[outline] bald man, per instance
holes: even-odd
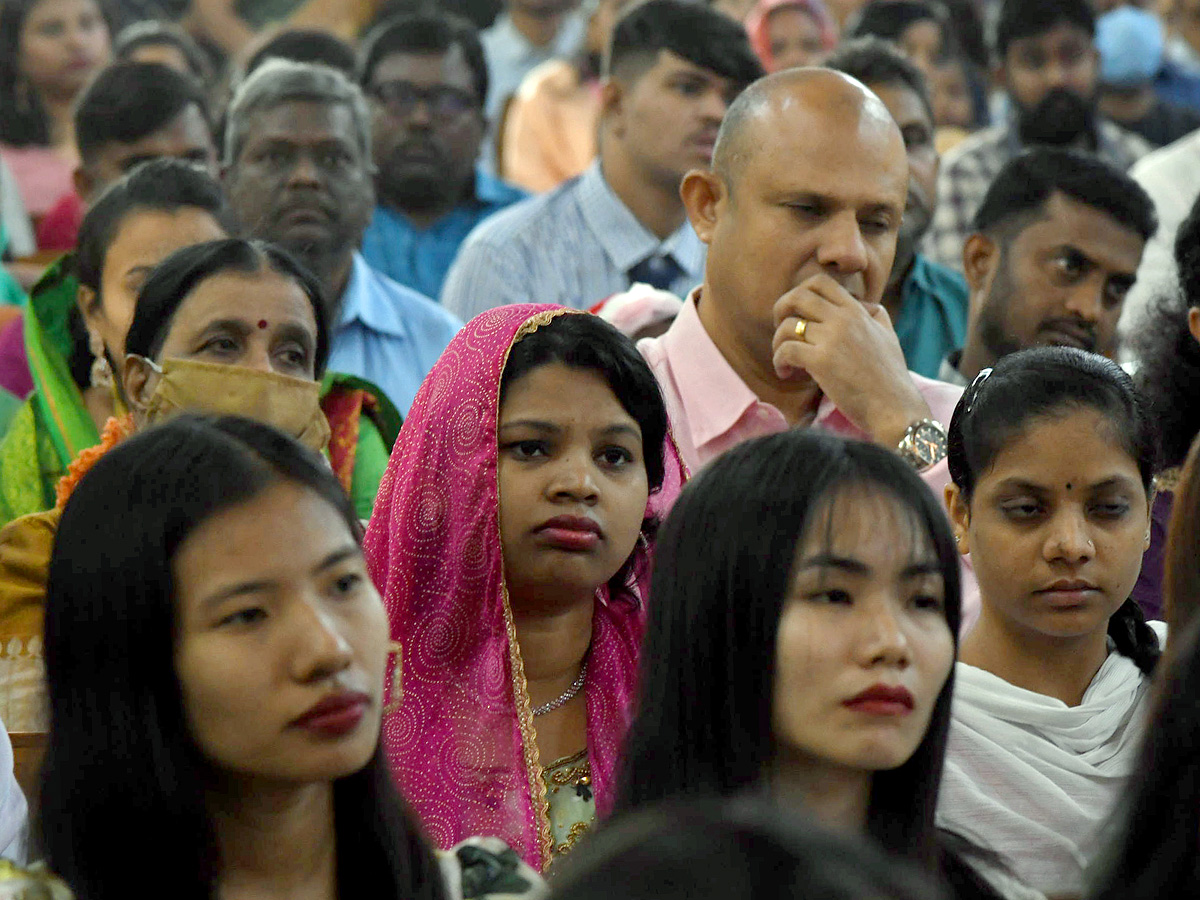
[[[944,423],[948,422],[962,390],[908,372],[898,340],[881,302],[893,262],[910,176],[903,137],[884,104],[858,81],[827,69],[792,69],[757,81],[730,106],[719,134],[711,170],[693,170],[684,177],[681,193],[691,224],[708,249],[704,278],[666,334],[637,345],[660,381],[679,450],[693,472],[741,441],[795,427],[813,426],[888,446],[913,465],[939,497],[949,480]]]

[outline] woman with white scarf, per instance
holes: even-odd
[[[1022,880],[1053,898],[1081,896],[1085,869],[1098,853],[1101,827],[1133,770],[1144,723],[1148,686],[1166,626],[1148,626],[1130,596],[1149,537],[1151,485],[1156,452],[1153,428],[1129,378],[1110,360],[1068,348],[1041,348],[1006,356],[991,370],[983,370],[959,401],[949,431],[949,465],[953,482],[945,493],[960,552],[970,553],[981,591],[982,617],[961,645],[947,758],[938,809],[938,824],[1000,854]]]

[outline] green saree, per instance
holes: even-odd
[[[68,316],[76,301],[77,283],[70,271],[70,257],[63,257],[49,268],[32,292],[25,317],[25,343],[35,390],[16,412],[0,444],[0,525],[27,514],[53,508],[56,484],[78,453],[101,442],[99,432],[70,373],[68,362],[73,348]],[[361,379],[329,372],[322,383],[322,404],[330,418],[331,432],[352,439],[353,452],[343,454],[348,476],[344,480],[359,516],[368,519],[389,454],[399,432],[401,416],[379,388]]]

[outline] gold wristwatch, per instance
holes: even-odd
[[[900,456],[909,463],[919,472],[923,472],[944,459],[947,454],[947,433],[945,427],[938,421],[926,418],[916,421],[909,426],[897,449]]]

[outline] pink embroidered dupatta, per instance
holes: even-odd
[[[399,787],[438,846],[445,848],[476,835],[501,837],[539,872],[550,862],[552,846],[546,795],[522,663],[504,581],[498,520],[497,431],[500,382],[511,346],[558,314],[582,314],[552,306],[519,305],[496,308],[477,316],[454,338],[421,386],[392,453],[366,534],[365,551],[370,573],[382,593],[402,661],[390,677],[391,697],[383,728],[384,746]],[[641,604],[598,592],[586,681],[589,756],[599,816],[611,810],[620,744],[631,718],[645,613]],[[685,474],[672,445],[667,450],[668,483],[675,493]],[[639,541],[639,573],[648,572],[647,548]]]

